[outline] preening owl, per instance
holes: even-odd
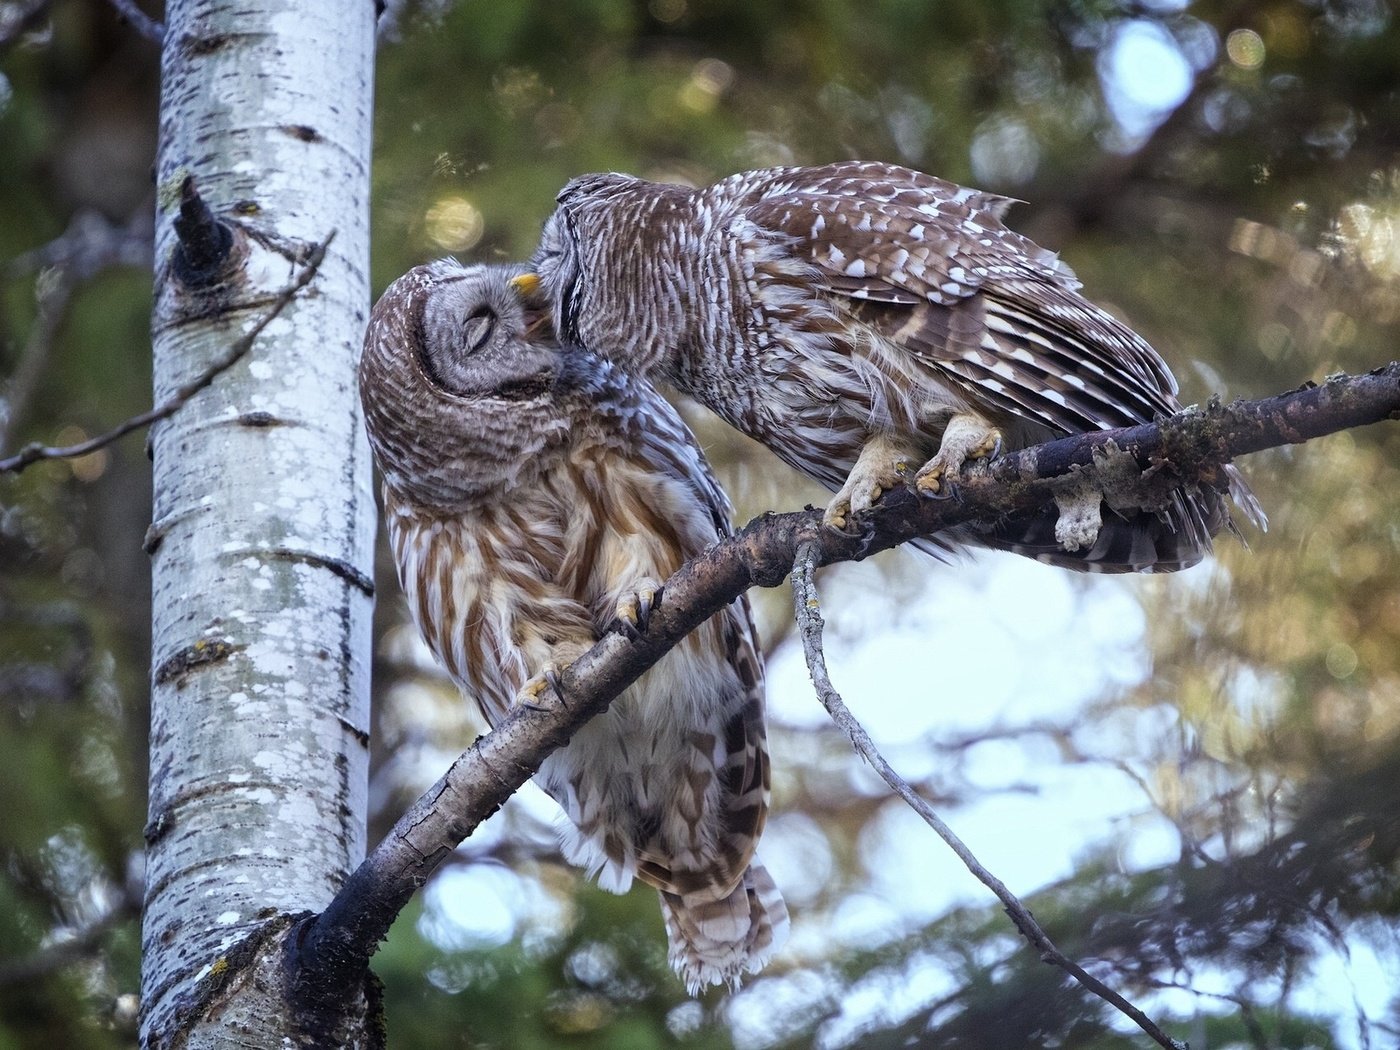
[[[986,454],[1004,440],[1014,449],[1066,434],[1139,424],[1180,409],[1175,380],[1159,355],[1128,327],[1078,294],[1079,281],[1055,255],[1002,225],[1010,200],[881,162],[745,171],[699,191],[610,173],[577,177],[562,190],[533,261],[562,337],[633,370],[665,379],[836,493],[826,521],[838,526],[912,473],[919,490],[936,493],[970,458]],[[1195,564],[1210,548],[1211,536],[1231,522],[1219,491],[1194,487],[1179,489],[1163,512],[1109,512],[1093,546],[1066,552],[1055,538],[1053,511],[1029,524],[939,537],[940,546],[977,542],[1069,567],[1099,571],[1164,571]],[[1263,527],[1263,514],[1234,466],[1226,467],[1229,492],[1248,518]]]
[[[644,616],[659,584],[688,558],[729,533],[729,506],[685,424],[647,382],[555,340],[537,309],[508,282],[520,269],[462,265],[446,260],[414,269],[391,285],[372,311],[358,376],[367,426],[384,481],[385,515],[400,580],[416,621],[433,652],[494,727],[519,700],[538,693],[550,668],[566,664],[592,645],[619,616]],[[692,991],[760,968],[786,933],[787,915],[781,896],[753,853],[766,818],[769,783],[762,664],[747,603],[741,597],[701,626],[544,762],[535,779],[563,808],[573,826],[565,835],[564,854],[619,894],[636,878],[659,889],[673,964]]]

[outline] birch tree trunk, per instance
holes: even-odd
[[[368,306],[368,213],[374,25],[372,0],[168,0],[163,44],[153,334],[156,402],[203,372],[260,319],[332,229],[336,237],[313,279],[262,332],[248,354],[153,431],[155,510],[147,545],[153,557],[153,673],[147,884],[142,940],[142,1046],[364,1045],[363,1004],[349,1004],[347,1029],[298,1037],[286,999],[258,999],[280,967],[280,937],[293,914],[321,909],[364,854],[374,506],[354,374]],[[221,223],[199,220],[197,191]]]

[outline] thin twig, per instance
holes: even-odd
[[[1269,1050],[1269,1041],[1255,1011],[1254,1004],[1242,994],[1219,993],[1201,990],[1184,983],[1151,978],[1146,978],[1147,983],[1156,988],[1184,991],[1197,997],[1231,1003],[1239,1009],[1241,1020],[1257,1050]]]
[[[2,274],[11,279],[17,279],[37,270],[49,267],[62,268],[76,284],[88,281],[111,266],[149,267],[153,256],[153,217],[149,205],[135,210],[124,224],[114,223],[93,208],[76,211],[63,233],[47,243],[19,254],[4,264]]]
[[[317,274],[328,247],[335,235],[334,230],[309,252],[302,270],[293,281],[278,294],[268,312],[255,323],[246,333],[233,343],[225,354],[194,379],[182,385],[162,403],[145,412],[126,420],[106,433],[74,445],[57,447],[31,443],[9,458],[0,459],[0,473],[20,471],[38,461],[83,456],[111,444],[127,434],[173,415],[196,394],[207,387],[220,375],[246,356],[261,333]]]
[[[24,415],[47,365],[54,340],[65,314],[74,286],[71,275],[62,267],[42,272],[36,286],[37,312],[15,370],[4,390],[4,402],[0,409],[0,448],[5,448],[12,434],[18,431]]]
[[[17,255],[0,268],[0,276],[16,279],[37,270],[41,271],[34,285],[38,311],[4,394],[4,403],[0,413],[0,450],[8,446],[13,435],[20,431],[23,418],[46,369],[54,339],[76,288],[112,266],[148,266],[152,253],[151,217],[145,209],[138,210],[124,226],[118,226],[94,210],[88,209],[77,211],[63,233],[46,244]]]
[[[7,988],[43,978],[94,953],[108,933],[122,922],[139,914],[139,904],[126,894],[120,900],[100,916],[65,940],[54,942],[25,957],[0,960],[0,988]]]
[[[108,0],[126,22],[142,36],[158,44],[163,41],[165,33],[164,25],[146,14],[136,6],[134,0]]]
[[[51,0],[30,0],[29,4],[18,4],[4,12],[5,18],[0,23],[0,50],[4,50],[32,29],[45,13],[50,5]]]
[[[976,859],[975,855],[912,787],[889,766],[863,727],[856,720],[830,681],[822,645],[823,622],[813,576],[821,560],[818,543],[809,539],[799,545],[792,572],[795,612],[808,668],[819,699],[837,725],[847,733],[857,753],[873,767],[884,781],[941,837],[974,876],[996,895],[1023,936],[1036,948],[1042,960],[1063,969],[1081,985],[1118,1009],[1166,1050],[1186,1050],[1186,1045],[1167,1036],[1145,1013],[1063,954],[1053,943],[1019,899]]]

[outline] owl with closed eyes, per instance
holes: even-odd
[[[414,268],[390,286],[372,311],[358,375],[366,423],[383,479],[384,512],[399,578],[410,609],[432,652],[492,726],[545,687],[551,671],[569,663],[622,620],[644,622],[664,578],[730,531],[730,508],[694,439],[676,413],[647,382],[555,338],[537,304],[511,282],[522,270],[444,261]],[[659,889],[672,963],[692,992],[760,969],[786,934],[788,919],[782,898],[754,851],[766,819],[770,781],[762,662],[747,601],[740,597],[696,630],[544,762],[535,778],[568,817],[563,853],[614,893],[638,880]]]
[[[921,493],[943,496],[965,463],[1005,446],[1019,448],[1066,435],[1146,423],[1180,409],[1176,381],[1158,352],[1126,325],[1082,296],[1072,270],[1051,252],[1002,224],[1011,201],[893,164],[854,162],[745,171],[699,189],[616,174],[582,175],[562,189],[523,287],[542,286],[561,336],[638,374],[666,381],[834,492],[824,520],[838,529],[893,487],[912,482]],[[1196,563],[1211,547],[1211,537],[1232,524],[1221,489],[1261,528],[1265,517],[1237,469],[1227,465],[1220,485],[1182,485],[1160,510],[1104,508],[1103,524],[1092,541],[1070,550],[1057,533],[1055,512],[974,532],[962,529],[933,538],[934,546],[984,545],[1088,571],[1170,571]]]

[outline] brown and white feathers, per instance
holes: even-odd
[[[1001,223],[1011,201],[894,165],[851,161],[810,168],[777,168],[740,173],[700,190],[613,174],[584,175],[564,187],[533,261],[562,335],[641,374],[654,374],[694,397],[795,467],[839,493],[827,515],[838,523],[922,463],[918,485],[937,491],[940,478],[1001,439],[1015,449],[1056,436],[1143,423],[1179,409],[1176,382],[1158,353],[1125,325],[1081,296],[1073,272],[1053,254]],[[942,546],[976,542],[1073,568],[1100,571],[1168,571],[1198,562],[1230,519],[1219,491],[1193,486],[1179,489],[1161,512],[1106,513],[1094,545],[1071,553],[1056,540],[1054,512],[1028,526],[939,537]],[[1228,467],[1229,492],[1248,518],[1263,527],[1263,514],[1237,471]],[[962,441],[951,449],[944,433]]]
[[[446,260],[414,269],[390,286],[372,312],[360,368],[360,388],[371,442],[384,479],[385,514],[400,580],[417,623],[434,654],[494,726],[547,672],[572,660],[610,628],[617,613],[730,530],[728,503],[683,421],[647,382],[557,340],[510,282],[520,269],[462,265]],[[614,892],[624,892],[635,877],[659,889],[673,964],[692,991],[759,969],[786,934],[787,916],[782,897],[753,854],[766,817],[770,779],[761,659],[747,603],[742,597],[699,628],[545,761],[535,779],[566,811],[565,855]]]

